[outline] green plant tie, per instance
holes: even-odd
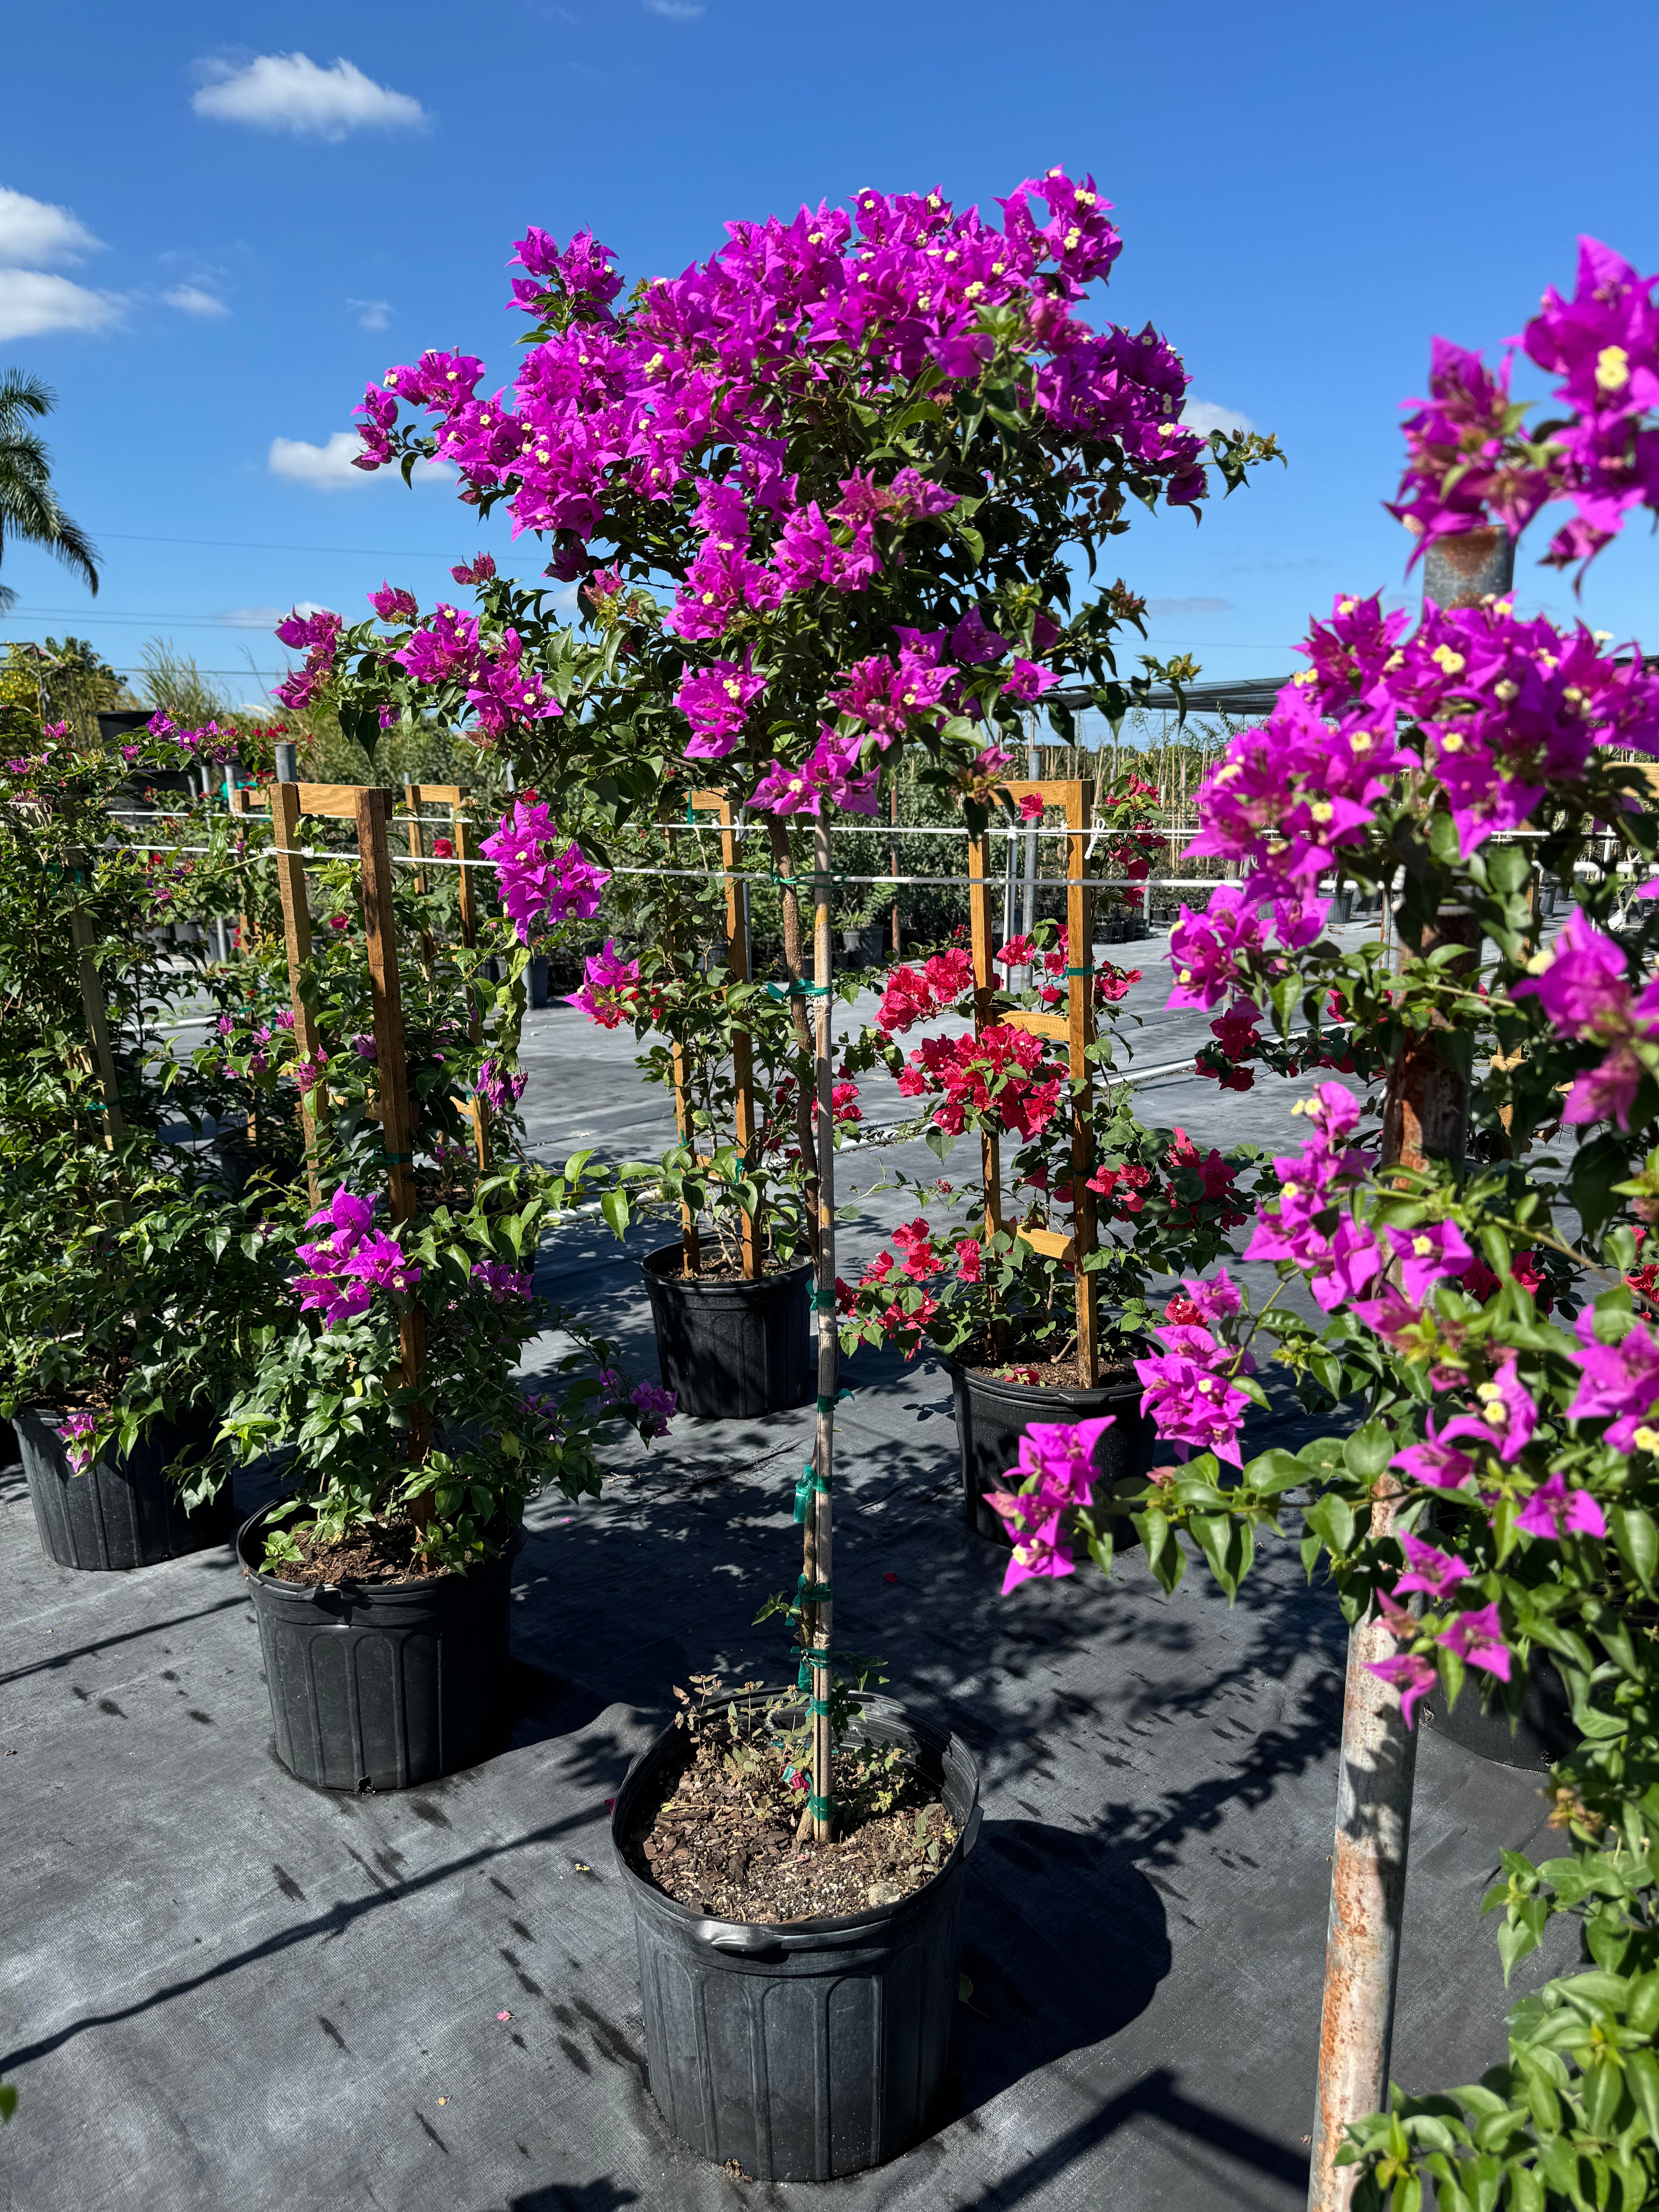
[[[822,1495],[829,1495],[831,1489],[831,1480],[819,1474],[812,1462],[807,1462],[803,1474],[795,1486],[793,1517],[797,1523],[804,1523],[806,1518],[811,1498],[813,1492]]]
[[[392,1152],[380,1147],[380,1159],[389,1164],[412,1164],[415,1158],[412,1152]]]
[[[807,1717],[830,1717],[830,1708],[827,1700],[809,1698],[803,1709]]]
[[[817,1604],[830,1601],[833,1593],[833,1586],[830,1583],[809,1584],[804,1573],[798,1579],[797,1598],[799,1602]]]
[[[1097,973],[1092,965],[1079,967],[1067,967],[1064,972],[1066,978],[1085,978]]]
[[[813,1820],[830,1820],[832,1816],[833,1800],[826,1796],[821,1796],[809,1790],[807,1800],[807,1809]]]
[[[816,1409],[818,1413],[831,1413],[836,1404],[852,1396],[854,1393],[851,1386],[842,1386],[833,1398],[819,1394],[816,1401]]]
[[[833,985],[819,985],[799,980],[785,985],[769,981],[764,985],[769,996],[780,1002],[786,1002],[794,999],[815,996],[833,996]]]

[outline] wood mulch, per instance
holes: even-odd
[[[796,1839],[805,1806],[804,1793],[782,1779],[785,1760],[764,1730],[757,1736],[738,1736],[722,1712],[692,1723],[692,1754],[666,1796],[624,1840],[625,1854],[635,1871],[669,1897],[709,1917],[750,1923],[789,1924],[823,1917],[843,1917],[893,1904],[925,1886],[946,1862],[957,1835],[936,1786],[923,1781],[908,1759],[847,1745],[835,1760],[839,1832],[825,1846]]]
[[[301,1561],[283,1560],[267,1564],[262,1571],[273,1578],[304,1585],[372,1584],[380,1585],[423,1580],[447,1570],[433,1566],[416,1555],[415,1524],[401,1519],[386,1526],[372,1522],[353,1530],[339,1541],[320,1546],[303,1529],[293,1532],[303,1556]]]

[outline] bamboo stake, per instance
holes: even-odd
[[[970,935],[975,981],[974,1025],[976,1036],[994,1023],[993,930],[988,838],[982,835],[969,842],[969,906]],[[985,1197],[984,1231],[988,1242],[1001,1231],[999,1142],[994,1134],[981,1134],[981,1162]],[[1007,842],[1011,854],[1015,848],[1012,839]]]
[[[836,1310],[833,1112],[831,877],[830,831],[822,817],[814,825],[814,957],[817,1100],[818,1146],[817,1313],[818,1339],[817,1413],[810,1524],[814,1533],[811,1577],[814,1588],[829,1589],[832,1577],[834,1411],[838,1389],[839,1343]],[[833,1840],[830,1808],[832,1744],[827,1710],[831,1680],[829,1662],[834,1601],[827,1597],[811,1606],[813,1663],[811,1674],[813,1705],[812,1792],[823,1808],[813,1815],[813,1840],[821,1845]]]
[[[750,981],[747,889],[736,876],[738,856],[734,811],[729,799],[720,798],[719,809],[722,863],[727,872],[726,882],[728,972],[734,981],[744,985]],[[747,1031],[737,1030],[732,1038],[736,1136],[747,1168],[753,1171],[757,1126],[753,1089],[752,1045]],[[744,1208],[741,1212],[742,1270],[745,1279],[758,1279],[763,1273],[763,1239],[759,1218]]]
[[[372,787],[359,792],[356,810],[362,905],[367,937],[376,1058],[378,1103],[383,1155],[387,1167],[391,1218],[395,1226],[410,1219],[416,1209],[412,1138],[388,836],[392,793]],[[424,1312],[411,1298],[399,1321],[402,1383],[412,1392],[419,1388],[424,1350]],[[417,1466],[424,1457],[429,1440],[429,1416],[413,1405],[410,1410],[410,1462]],[[425,1514],[414,1509],[417,1523]]]
[[[818,1183],[811,1102],[808,1093],[804,1066],[812,1055],[813,1042],[798,987],[805,981],[805,963],[798,889],[786,823],[774,813],[767,817],[774,875],[779,884],[786,973],[792,987],[792,1019],[802,1067],[796,1086],[797,1137],[805,1177],[805,1206],[810,1250],[816,1268],[818,1262]]]
[[[301,966],[310,955],[311,938],[304,862],[299,853],[300,787],[291,781],[278,781],[270,791],[276,873],[283,922],[296,1049],[301,1060],[318,1066],[320,1045],[316,1024],[301,991]],[[318,1133],[326,1106],[326,1089],[320,1077],[301,1094],[300,1111],[307,1158],[308,1188],[313,1208],[321,1205],[318,1157]]]

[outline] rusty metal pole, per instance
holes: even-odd
[[[1352,1630],[1346,1680],[1316,2110],[1308,2201],[1310,2212],[1348,2212],[1359,2170],[1334,2165],[1349,2124],[1387,2105],[1415,1771],[1417,1737],[1403,1723],[1398,1694],[1369,1671],[1370,1663],[1392,1655],[1395,1639],[1378,1615]],[[1437,1051],[1432,1030],[1413,1033],[1391,1069],[1384,1111],[1383,1164],[1420,1170],[1432,1158],[1462,1163],[1467,1134],[1468,1086]],[[1444,607],[1472,605],[1510,588],[1514,546],[1504,531],[1481,531],[1440,542],[1425,555],[1425,598]],[[1443,907],[1412,949],[1419,958],[1450,942],[1468,948],[1459,973],[1478,965],[1480,933],[1466,907]],[[1374,1493],[1372,1534],[1392,1534],[1403,1500],[1403,1485],[1386,1474]]]

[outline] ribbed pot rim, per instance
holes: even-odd
[[[645,1273],[663,1288],[691,1299],[749,1297],[768,1291],[781,1291],[801,1277],[811,1275],[812,1264],[809,1257],[792,1262],[787,1267],[753,1279],[741,1277],[708,1281],[671,1273],[669,1265],[682,1261],[682,1245],[677,1241],[645,1255],[641,1264]]]
[[[980,1370],[972,1368],[936,1348],[936,1355],[952,1377],[960,1377],[969,1392],[1035,1410],[1048,1407],[1067,1409],[1139,1399],[1144,1387],[1138,1378],[1090,1389],[1018,1382],[991,1377]]]
[[[970,1802],[950,1855],[923,1887],[890,1905],[866,1909],[862,1913],[784,1923],[734,1922],[695,1910],[644,1880],[629,1863],[623,1850],[623,1811],[633,1778],[645,1762],[676,1732],[671,1723],[632,1761],[616,1798],[611,1817],[611,1843],[616,1861],[635,1905],[688,1931],[694,1927],[732,1933],[751,1944],[769,1936],[793,1954],[812,1951],[822,1939],[824,1948],[846,1948],[835,1941],[851,1932],[871,1932],[920,1911],[951,1872],[963,1862],[977,1835],[981,1785],[978,1762],[960,1739],[908,1714],[898,1701],[872,1693],[862,1697],[861,1708],[873,1717],[891,1719],[914,1733],[919,1744],[928,1738],[942,1760],[953,1745],[967,1765],[973,1784]],[[728,1692],[711,1701],[711,1709],[730,1705],[799,1703],[801,1693],[792,1685]]]
[[[525,1540],[524,1524],[518,1523],[503,1552],[469,1571],[447,1572],[410,1583],[387,1584],[380,1583],[295,1583],[265,1573],[257,1564],[250,1541],[259,1524],[267,1520],[274,1507],[268,1505],[259,1508],[237,1529],[236,1554],[249,1580],[282,1601],[306,1604],[325,1596],[349,1596],[358,1607],[368,1603],[400,1605],[425,1604],[438,1594],[456,1589],[514,1555]]]

